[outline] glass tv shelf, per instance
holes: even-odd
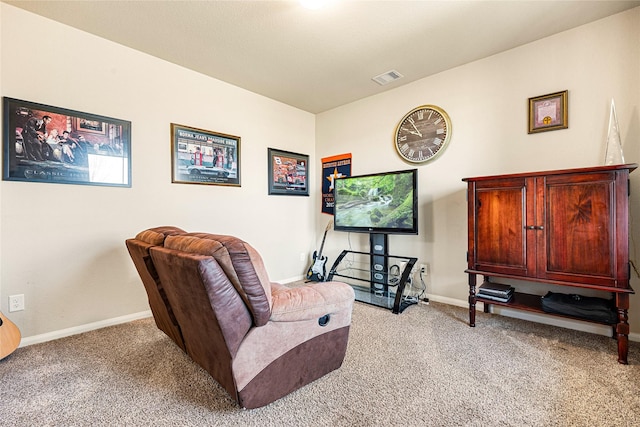
[[[395,314],[400,313],[409,306],[418,302],[418,298],[404,295],[407,281],[418,258],[344,250],[336,260],[330,270],[327,280],[339,280],[351,285],[355,292],[355,300],[361,302],[389,309]]]

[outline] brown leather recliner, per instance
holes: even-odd
[[[243,408],[256,408],[268,404],[340,367],[345,357],[354,298],[353,288],[341,282],[325,282],[290,288],[270,281],[260,255],[247,243],[235,237],[202,233],[185,233],[165,236],[163,246],[150,246],[149,252],[168,301],[182,333],[187,354],[212,375]]]
[[[157,327],[172,339],[181,349],[185,350],[184,342],[180,328],[165,293],[149,254],[149,248],[153,246],[163,246],[166,236],[176,234],[184,234],[185,231],[177,227],[167,226],[149,229],[138,233],[135,238],[126,240],[126,245],[136,268],[141,278],[147,294],[151,311],[153,315]]]

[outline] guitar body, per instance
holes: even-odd
[[[313,256],[314,263],[310,267],[307,272],[307,281],[321,282],[325,280],[326,276],[326,267],[327,257],[323,256],[322,253],[328,230],[331,226],[333,221],[330,221],[327,225],[325,229],[323,239],[319,251],[314,251]]]
[[[318,256],[317,251],[314,251],[313,256],[314,262],[307,272],[307,279],[311,281],[318,282],[324,281],[326,274],[326,268],[327,256]]]
[[[0,312],[0,360],[12,353],[19,345],[21,338],[20,332],[16,325],[9,320]]]

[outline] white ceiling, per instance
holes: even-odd
[[[20,1],[0,0],[7,3],[199,72],[312,113],[318,113],[536,40],[640,5],[640,1],[505,1],[361,1],[335,0],[319,10],[305,9],[296,1]],[[405,77],[382,87],[372,80],[373,76],[395,69]]]

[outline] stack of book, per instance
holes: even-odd
[[[508,285],[501,284],[488,282],[484,282],[479,288],[478,292],[476,296],[482,298],[499,302],[507,302],[513,297],[514,288]]]

